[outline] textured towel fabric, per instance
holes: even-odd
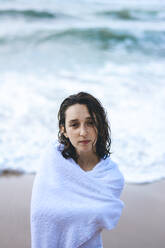
[[[100,230],[94,234],[91,239],[88,240],[79,247],[80,248],[103,248],[103,244],[101,236],[101,232]]]
[[[124,203],[119,199],[124,183],[124,179],[116,164],[109,158],[103,159],[90,171],[85,171],[72,159],[66,159],[62,156],[61,151],[64,147],[60,144],[56,142],[49,146],[43,159],[39,170],[35,178],[33,186],[31,202],[31,240],[32,248],[77,248],[82,246],[89,241],[104,228],[109,230],[115,227],[121,214]],[[89,248],[98,248],[89,246]]]

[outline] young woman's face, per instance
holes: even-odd
[[[86,105],[82,104],[75,104],[67,108],[65,115],[65,128],[64,135],[69,139],[71,143],[75,148],[77,153],[79,154],[83,152],[89,152],[93,153],[95,150],[97,138],[97,130],[87,109]]]

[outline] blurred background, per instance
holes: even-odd
[[[117,1],[105,0],[49,0],[45,1],[41,0],[28,1],[24,0],[0,0],[0,174],[4,171],[17,171],[25,173],[33,173],[37,171],[39,158],[49,141],[57,139],[58,126],[57,121],[57,113],[62,100],[69,95],[85,90],[100,99],[107,112],[112,132],[112,159],[117,162],[125,177],[126,183],[146,183],[165,178],[165,84],[165,2],[157,0],[121,0]]]

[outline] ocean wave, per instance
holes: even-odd
[[[70,16],[65,14],[60,13],[56,13],[48,11],[43,11],[30,9],[24,10],[10,9],[6,9],[2,10],[1,8],[0,13],[0,18],[4,17],[11,18],[18,18],[33,19],[31,20],[38,19],[50,19],[63,18],[67,18]]]
[[[152,21],[159,20],[165,20],[165,16],[164,11],[150,10],[140,10],[123,9],[119,10],[110,10],[98,12],[96,12],[96,15],[106,17],[113,19],[126,20],[134,20],[149,21],[154,20]]]
[[[64,38],[71,37],[75,39],[85,40],[94,41],[102,41],[100,42],[112,41],[121,42],[128,39],[134,41],[132,42],[136,42],[137,38],[136,39],[135,35],[130,32],[124,31],[114,30],[107,28],[99,28],[95,27],[97,28],[82,28],[76,29],[78,28],[73,28],[58,32],[52,33],[46,37],[45,38],[44,40],[55,40],[60,38]]]
[[[64,30],[45,30],[37,31],[27,34],[21,34],[9,35],[9,34],[4,37],[0,38],[0,47],[7,45],[14,46],[14,44],[22,45],[33,45],[33,46],[45,44],[54,45],[59,42],[67,47],[70,43],[74,44],[84,42],[89,44],[93,43],[95,49],[108,50],[112,48],[118,47],[118,45],[124,49],[133,49],[142,50],[143,52],[148,51],[152,54],[156,52],[162,54],[164,50],[165,46],[165,31],[148,30],[139,32],[130,31],[126,30],[115,30],[108,28],[72,28]],[[159,46],[156,45],[159,44]]]
[[[111,10],[93,11],[93,14],[97,16],[97,17],[101,17],[118,20],[134,21],[161,21],[165,20],[165,17],[164,10],[156,10],[150,9],[152,10],[134,9],[119,9],[117,10]],[[6,9],[0,9],[0,18],[18,18],[33,19],[31,20],[38,19],[50,19],[63,18],[63,19],[67,18],[71,18],[74,16],[64,13],[58,13],[49,9],[45,10],[29,9],[20,9],[8,8]]]

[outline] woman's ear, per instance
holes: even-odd
[[[62,126],[60,128],[60,133],[63,134],[67,139],[68,137],[66,133],[65,128],[66,127]]]

